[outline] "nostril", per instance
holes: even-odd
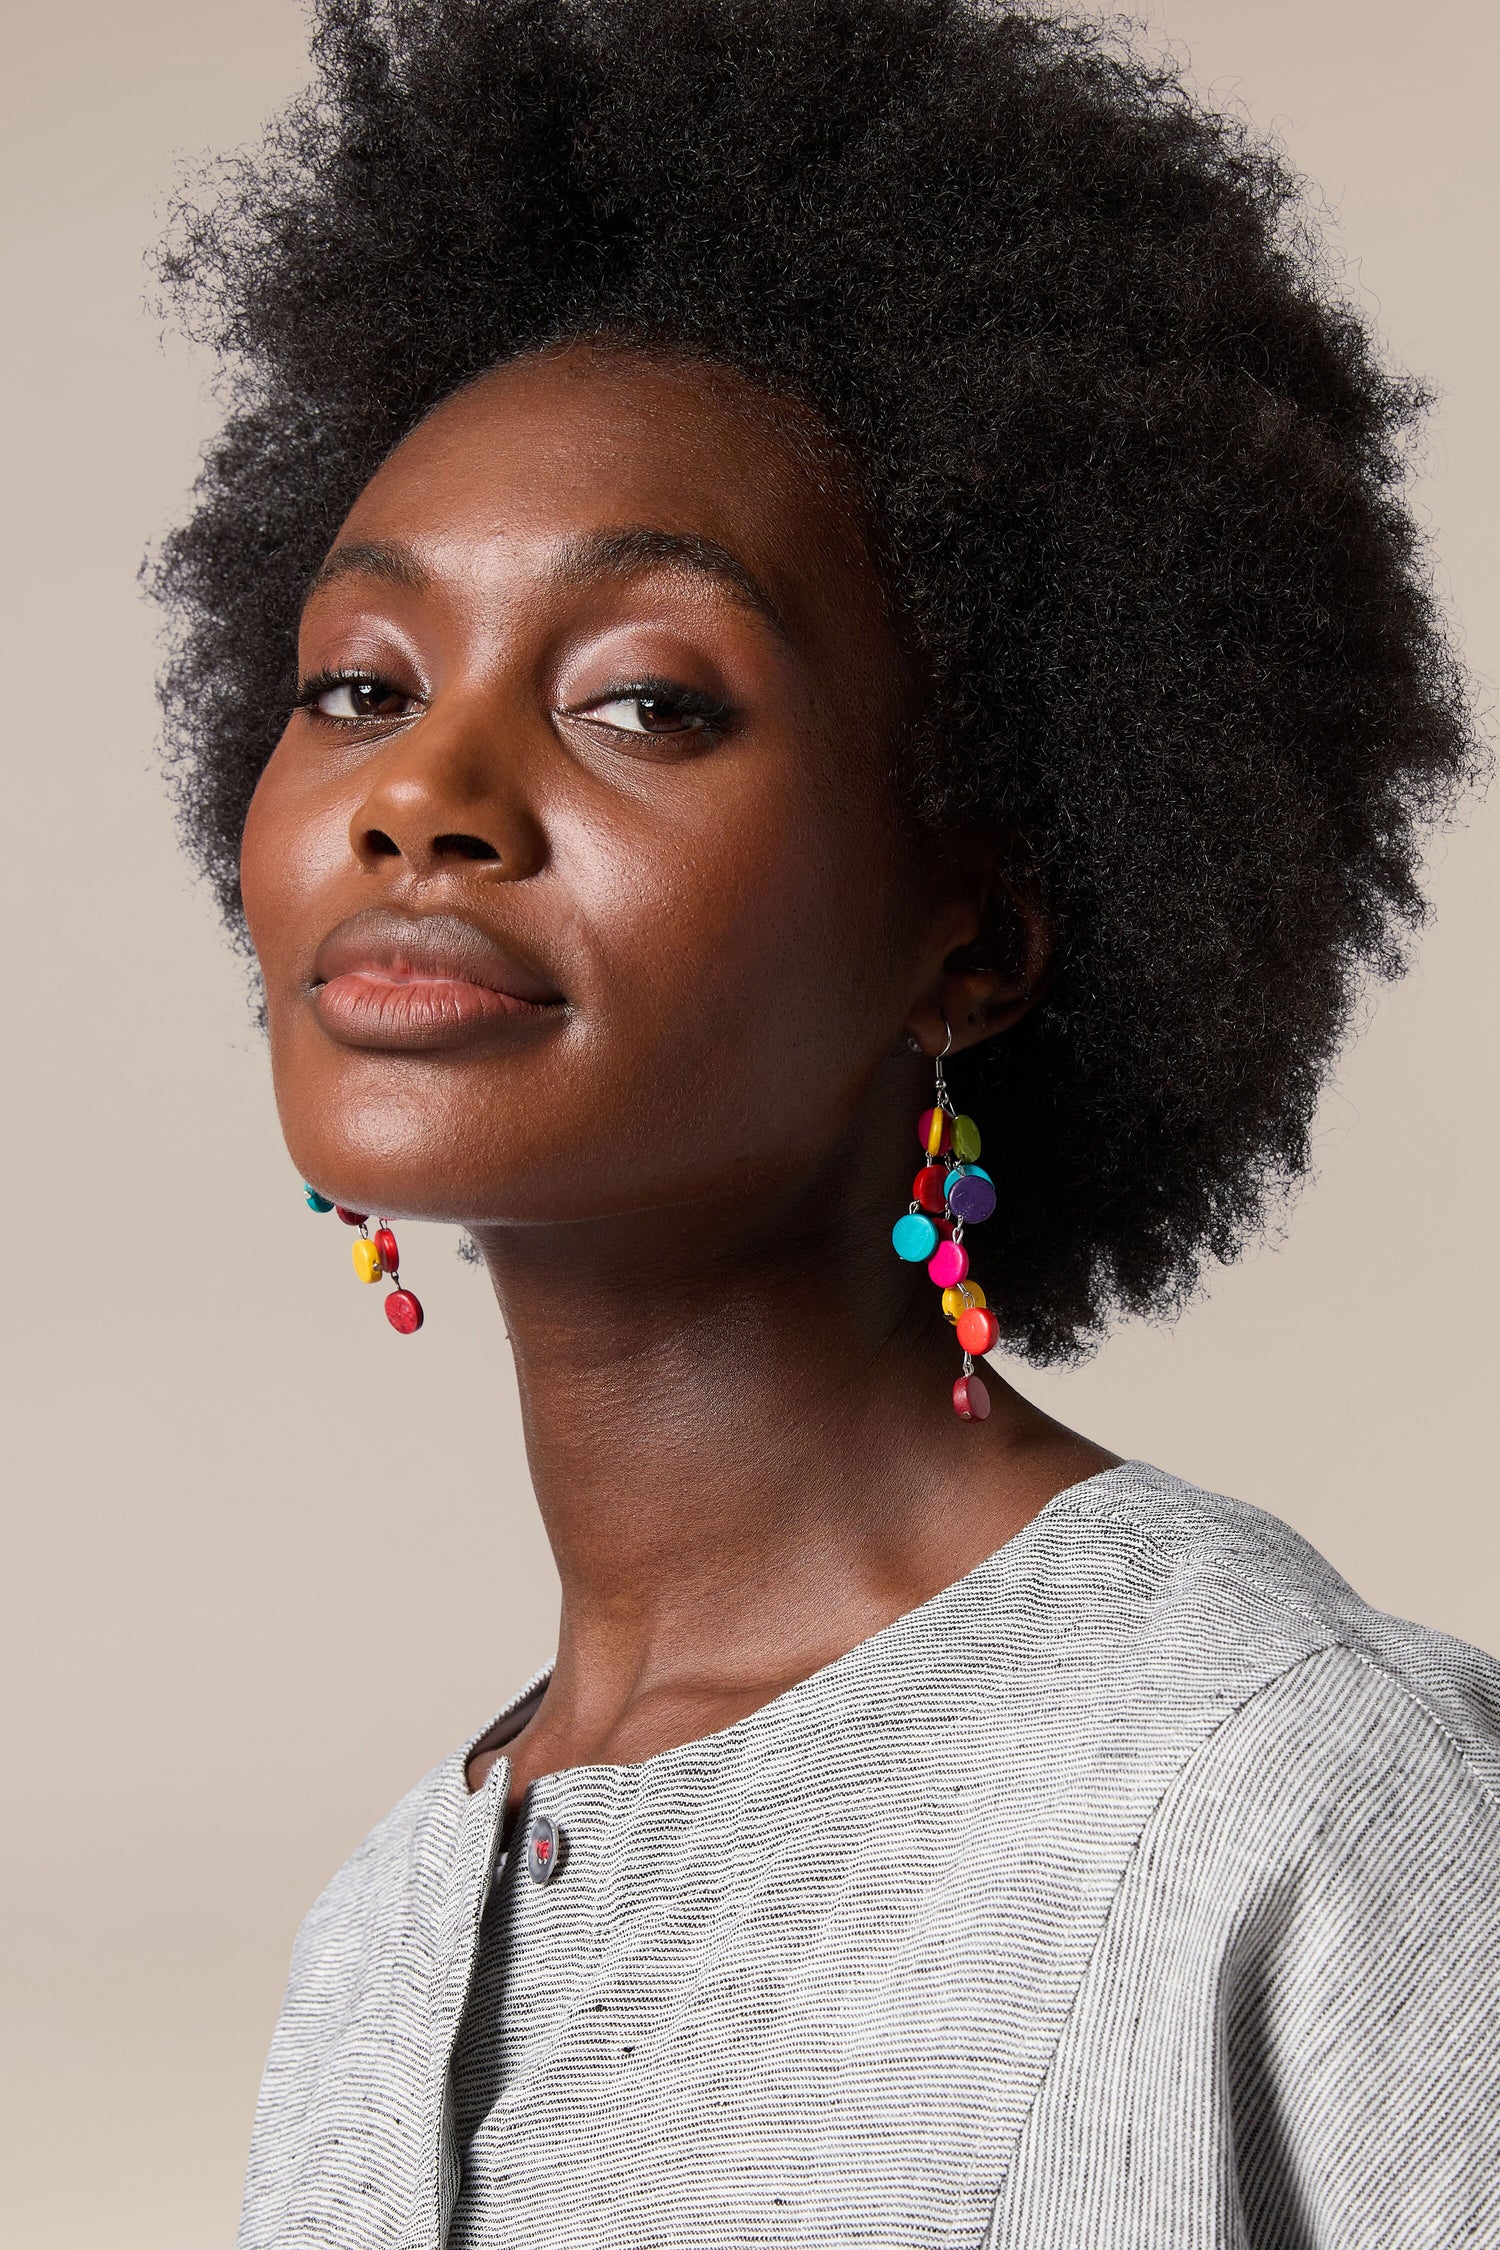
[[[453,856],[476,861],[497,861],[500,855],[497,850],[483,839],[472,835],[455,833],[440,835],[433,839],[432,850],[436,856]]]
[[[383,831],[372,829],[366,834],[366,847],[373,856],[400,856],[398,846],[392,838]]]

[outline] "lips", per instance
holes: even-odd
[[[480,927],[454,915],[410,916],[377,909],[349,918],[325,938],[314,961],[312,1000],[324,1028],[344,1045],[420,1052],[455,1047],[496,1032],[519,1019],[537,1019],[562,1005],[562,995],[532,968],[509,954]]]

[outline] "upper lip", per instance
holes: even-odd
[[[518,959],[479,926],[455,914],[409,915],[386,909],[370,909],[342,921],[320,944],[314,961],[313,980],[315,986],[344,975],[389,975],[395,982],[406,978],[467,983],[534,1004],[558,1003],[562,996],[536,969]]]

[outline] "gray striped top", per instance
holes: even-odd
[[[837,2244],[906,2250],[1421,2250],[1500,2243],[1500,1665],[1463,1644],[1369,1610],[1304,1541],[1274,1519],[1132,1463],[1062,1493],[1016,1538],[956,1584],[734,1726],[636,1765],[571,1769],[535,1783],[522,1814],[553,1818],[563,1841],[555,1880],[538,1885],[520,1848],[496,1871],[506,1763],[471,1797],[459,1751],[420,1784],[356,1852],[303,1924],[262,2088],[240,2250],[798,2250]]]

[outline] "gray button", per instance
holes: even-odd
[[[557,1872],[560,1839],[556,1825],[549,1816],[539,1815],[532,1821],[527,1842],[527,1868],[532,1879],[539,1884],[548,1884]]]

